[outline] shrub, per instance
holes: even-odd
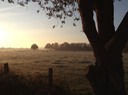
[[[38,48],[37,44],[32,44],[31,49],[33,50],[37,50]]]

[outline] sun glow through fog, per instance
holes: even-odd
[[[3,41],[7,40],[7,35],[5,31],[1,29],[0,30],[0,42],[5,42]]]

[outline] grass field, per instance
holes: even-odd
[[[53,68],[53,72],[54,82],[67,89],[74,95],[93,95],[91,88],[89,85],[89,84],[85,77],[85,69],[87,65],[94,64],[94,60],[93,53],[91,52],[73,52],[55,51],[46,51],[40,50],[34,51],[27,49],[1,49],[0,52],[0,60],[1,70],[3,65],[3,64],[7,62],[9,64],[10,70],[16,73],[17,74],[22,75],[26,77],[39,77],[39,75],[42,79],[47,80],[48,70],[48,68]],[[128,65],[128,54],[124,54],[124,58],[123,56],[124,61],[125,79],[126,87],[128,91],[128,69],[127,71]]]

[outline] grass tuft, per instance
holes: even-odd
[[[45,79],[44,81],[43,78],[41,75],[31,76],[25,76],[27,77],[20,75],[18,75],[13,72],[11,72],[7,74],[4,74],[1,70],[0,73],[0,95],[50,95],[48,94],[53,95],[70,95],[72,94],[68,92],[70,91],[66,91],[65,88],[63,88],[59,86],[56,84],[54,84],[54,86],[50,91],[49,88],[48,83]]]

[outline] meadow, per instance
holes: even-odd
[[[64,88],[68,91],[72,93],[72,95],[93,95],[92,90],[85,76],[86,67],[91,64],[94,64],[95,58],[94,60],[93,53],[91,52],[86,52],[88,51],[81,52],[63,51],[49,51],[39,50],[35,51],[28,49],[0,49],[0,69],[2,70],[4,62],[9,64],[10,71],[16,73],[17,75],[21,75],[27,78],[31,77],[32,78],[39,77],[39,78],[44,80],[47,81],[48,69],[49,68],[53,68],[53,82]],[[127,92],[128,90],[128,54],[123,54],[123,55],[125,75],[125,81]]]

